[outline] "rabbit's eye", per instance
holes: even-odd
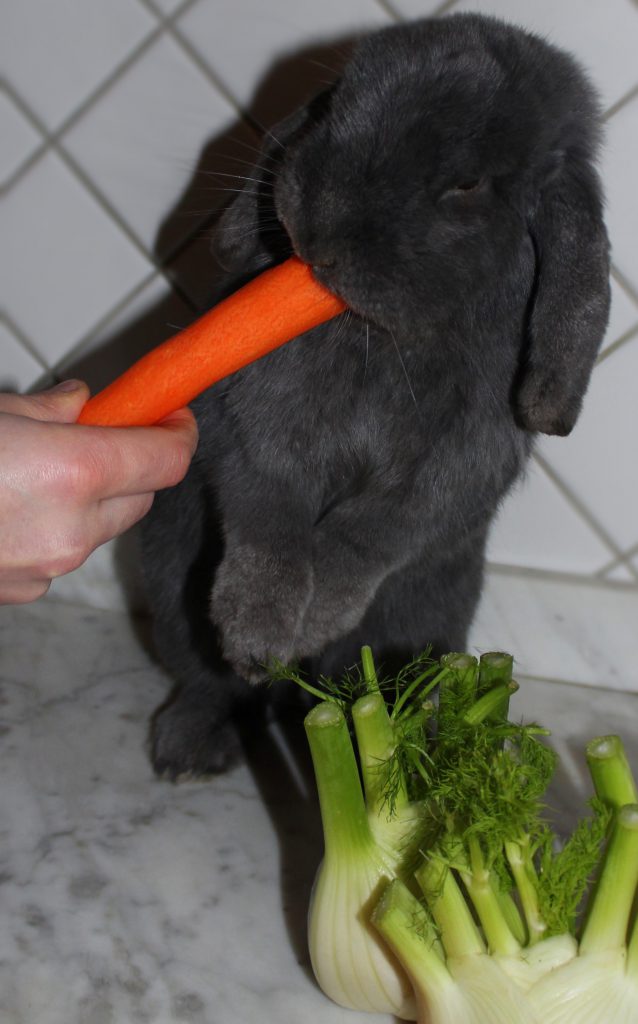
[[[477,194],[481,194],[488,179],[482,177],[468,178],[458,180],[450,183],[439,195],[439,199],[444,202],[450,202],[455,206],[455,199],[458,203],[463,199],[469,199]]]
[[[482,179],[478,178],[472,179],[461,182],[453,187],[450,191],[467,193],[470,192],[475,191],[482,185]]]

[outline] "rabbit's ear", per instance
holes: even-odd
[[[536,252],[537,276],[528,319],[528,344],[516,390],[515,403],[521,425],[531,431],[561,435],[568,434],[576,422],[598,350],[604,336],[609,310],[609,246],[602,215],[602,200],[599,178],[586,159],[569,163],[565,157],[546,183],[537,208],[530,219],[529,228]]]
[[[218,221],[213,242],[213,249],[216,259],[225,270],[232,272],[245,272],[268,256],[275,255],[272,250],[277,245],[278,224],[273,197],[273,183],[288,143],[302,129],[308,118],[308,108],[302,108],[264,134],[261,149],[253,169],[248,172],[246,186],[222,214]]]

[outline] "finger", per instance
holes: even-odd
[[[120,536],[143,518],[151,508],[155,493],[148,493],[123,497],[119,496],[101,501],[97,507],[94,523],[94,533],[93,548],[98,547],[112,538]]]
[[[194,416],[190,408],[186,407],[176,411],[163,419],[157,426],[165,430],[173,431],[185,441],[190,446],[191,456],[195,453],[198,442],[198,427]]]
[[[0,393],[0,412],[8,413],[42,421],[61,423],[74,423],[89,395],[88,386],[83,382],[76,380],[67,380],[52,388],[35,394],[23,395],[8,393]]]
[[[146,493],[176,485],[185,476],[197,443],[197,431],[193,415],[184,409],[157,426],[125,428],[79,426],[75,429],[91,442],[85,449],[91,455],[84,465],[93,478],[88,484],[89,490],[97,499]]]
[[[46,594],[52,581],[48,579],[37,579],[35,580],[17,581],[2,580],[0,587],[0,605],[7,604],[12,604],[16,605],[30,603],[35,601]]]

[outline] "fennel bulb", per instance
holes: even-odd
[[[413,993],[407,977],[391,952],[370,925],[371,910],[394,874],[396,863],[376,844],[370,828],[356,761],[344,715],[336,703],[321,703],[310,712],[305,723],[316,775],[324,833],[324,855],[314,885],[309,912],[308,937],[311,962],[316,979],[325,994],[338,1004],[353,1009],[391,1013],[406,1019],[415,1019],[416,1013]]]

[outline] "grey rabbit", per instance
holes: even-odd
[[[576,421],[607,322],[609,302],[609,253],[596,160],[600,131],[599,101],[574,59],[523,29],[477,15],[457,15],[386,28],[362,39],[337,82],[268,133],[252,179],[221,217],[216,244],[228,291],[294,252],[347,304],[349,310],[213,387],[194,403],[201,436],[198,452],[184,483],[158,495],[144,526],[144,562],[159,654],[179,685],[175,695],[154,719],[152,741],[153,766],[170,777],[222,770],[238,753],[234,720],[270,658],[300,661],[316,672],[337,673],[355,662],[365,642],[388,669],[432,643],[434,653],[463,649],[482,586],[486,538],[497,507],[526,464],[537,433],[567,435]]]

